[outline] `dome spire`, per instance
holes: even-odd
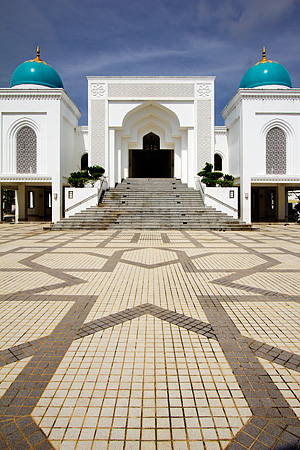
[[[40,59],[40,49],[38,45],[37,48],[37,56],[34,61],[41,62],[43,61]]]
[[[263,46],[262,57],[262,58],[257,64],[257,65],[261,63],[272,62],[274,61],[272,61],[267,59],[266,56],[266,51],[265,46]]]

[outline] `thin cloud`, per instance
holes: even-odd
[[[260,0],[228,0],[222,3],[218,0],[213,0],[208,3],[206,0],[200,0],[198,8],[198,16],[201,23],[213,23],[216,27],[218,32],[221,32],[228,36],[235,37],[249,37],[249,33],[253,33],[263,27],[270,27],[275,30],[277,25],[293,15],[297,7],[297,0],[264,0],[263,2]]]

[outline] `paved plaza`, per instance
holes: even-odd
[[[0,275],[1,279],[0,342],[0,449],[123,450],[235,450],[300,449],[300,225],[261,225],[258,231],[225,232],[211,231],[102,231],[62,232],[44,231],[41,224],[1,224],[0,229]]]

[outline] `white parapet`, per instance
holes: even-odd
[[[197,190],[199,190],[203,198],[205,205],[210,206],[216,209],[225,213],[234,218],[238,218],[238,187],[207,187],[205,184],[201,183],[201,178],[196,176],[195,185]]]
[[[65,214],[65,219],[88,208],[92,206],[97,206],[99,202],[102,192],[107,189],[107,182],[105,177],[94,184],[94,186],[88,185],[83,188],[75,188],[73,187],[69,188],[65,188],[65,206],[64,210]]]

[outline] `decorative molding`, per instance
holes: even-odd
[[[79,135],[88,135],[89,129],[88,131],[88,126],[80,126],[76,127],[76,134]]]
[[[197,85],[197,93],[199,98],[211,98],[211,85],[206,83],[202,83]]]
[[[62,96],[61,99],[62,101],[72,113],[73,113],[77,120],[79,120],[81,116],[81,112],[76,105],[71,99],[64,91]]]
[[[15,93],[7,94],[1,94],[0,92],[0,100],[40,100],[61,100],[61,94],[25,94],[19,93],[13,94]]]
[[[10,175],[0,175],[0,183],[21,182],[52,182],[52,177],[40,175],[34,176],[31,174],[25,175],[27,174],[14,175],[16,174],[12,174]]]
[[[215,132],[215,134],[220,134],[227,135],[227,127],[225,126],[215,126],[214,130]]]
[[[100,83],[91,83],[91,94],[93,98],[102,98],[104,97],[106,92],[105,85],[106,84]]]
[[[251,177],[251,183],[289,183],[287,184],[295,183],[299,184],[300,182],[300,176],[284,176],[278,175],[276,176],[261,176]]]
[[[137,98],[141,99],[156,98],[194,98],[194,83],[125,83],[110,83],[108,86],[108,93],[109,97],[116,98]]]
[[[259,100],[259,99],[276,101],[281,100],[289,101],[300,100],[300,96],[299,95],[291,94],[260,94],[262,95],[254,94],[245,94],[241,93],[241,98],[247,100]]]
[[[224,121],[228,116],[237,106],[242,100],[264,100],[279,101],[277,100],[291,101],[300,100],[300,89],[289,89],[282,91],[278,92],[276,89],[272,91],[263,89],[259,90],[253,89],[247,89],[243,90],[239,89],[234,96],[228,103],[222,111],[221,113]]]

